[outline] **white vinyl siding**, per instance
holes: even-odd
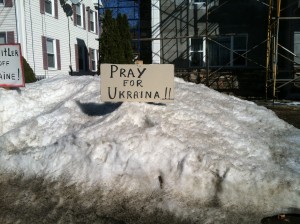
[[[3,5],[0,4],[1,9],[0,12],[0,32],[2,33],[6,33],[6,41],[8,41],[7,36],[7,32],[14,32],[14,40],[18,40],[17,39],[16,33],[17,34],[16,30],[17,22],[16,24],[15,13],[15,8],[13,3],[13,7],[4,7],[5,0],[4,2],[3,0]]]
[[[40,7],[39,1],[31,1],[30,5],[28,0],[24,6],[24,18],[18,21],[22,21],[25,27],[26,32],[25,39],[22,49],[27,49],[24,53],[28,62],[34,70],[35,74],[42,77],[50,77],[56,75],[69,75],[71,65],[72,71],[76,71],[76,63],[75,46],[78,42],[78,39],[83,40],[87,48],[98,49],[98,41],[95,39],[99,37],[95,33],[89,32],[77,26],[71,25],[73,17],[67,17],[58,0],[59,7],[58,8],[58,19],[52,16],[48,16],[47,14],[41,14],[39,9]],[[61,61],[61,69],[59,69],[59,65],[56,64],[56,69],[44,69],[43,64],[42,38],[42,36],[55,40],[59,40],[60,44],[60,60],[54,60],[56,62]],[[84,0],[85,4],[93,8],[93,0]],[[70,33],[70,39],[68,38]],[[56,46],[57,42],[55,42]]]

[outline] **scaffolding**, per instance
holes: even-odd
[[[200,69],[202,74],[200,82],[204,83],[208,86],[213,86],[229,69],[229,65],[242,58],[248,62],[254,65],[259,69],[261,79],[262,93],[264,88],[267,99],[271,86],[273,98],[275,98],[278,89],[291,83],[299,85],[300,77],[298,72],[294,78],[288,77],[278,79],[278,57],[282,57],[288,60],[292,60],[280,54],[278,48],[283,50],[296,57],[294,53],[281,45],[279,39],[279,21],[283,19],[297,19],[297,17],[281,17],[281,0],[253,0],[248,2],[264,8],[264,18],[261,22],[267,22],[263,27],[267,27],[266,36],[261,38],[261,42],[250,46],[245,52],[239,52],[227,46],[214,37],[219,35],[216,31],[217,27],[211,20],[211,14],[215,11],[233,2],[232,0],[216,0],[194,1],[190,0],[174,1],[166,1],[152,0],[151,7],[160,12],[160,20],[153,24],[152,29],[152,37],[146,38],[142,38],[141,41],[151,41],[162,45],[153,53],[153,57],[160,58],[162,63],[172,63],[174,57],[181,57],[178,54],[178,45],[189,39],[201,37],[204,41],[206,46],[201,60],[204,62]],[[214,44],[234,55],[234,57],[222,66],[214,67],[210,67],[210,59],[209,44]],[[258,48],[262,55],[267,54],[264,60],[257,60],[257,58],[248,56],[254,51],[258,51]],[[194,23],[194,35],[184,29],[188,30],[189,22]],[[194,15],[184,14],[181,10],[189,10],[194,6]],[[285,5],[285,9],[289,7],[294,7],[298,0],[290,0],[289,5]],[[202,18],[197,18],[191,21],[193,16],[197,15],[197,11],[202,10]],[[204,25],[199,29],[198,24],[200,21]],[[169,50],[164,47],[169,45]],[[190,52],[185,52],[185,54],[190,54]],[[265,79],[265,88],[263,83]],[[187,74],[192,72],[186,71]]]
[[[267,37],[266,60],[266,72],[265,95],[267,101],[269,89],[272,88],[272,94],[273,100],[278,97],[277,93],[279,92],[281,88],[290,84],[293,83],[295,87],[300,87],[300,72],[296,71],[294,65],[300,65],[293,60],[298,56],[294,52],[286,48],[280,44],[280,40],[279,36],[280,32],[280,21],[285,20],[296,20],[300,19],[300,17],[288,16],[282,16],[282,10],[288,9],[289,7],[298,8],[300,7],[300,1],[292,1],[289,5],[285,5],[285,9],[282,9],[282,4],[281,0],[273,1],[274,0],[269,0],[268,7],[269,7],[268,14],[268,28]],[[279,72],[278,60],[279,56],[290,63],[292,68],[293,77],[278,78]],[[284,55],[279,53],[279,48],[286,52],[294,57],[293,59]],[[298,7],[293,7],[297,4],[298,2]]]
[[[152,0],[151,7],[160,11],[160,20],[152,25],[152,38],[142,38],[141,41],[150,41],[158,43],[161,42],[161,47],[155,52],[153,52],[153,57],[161,57],[161,63],[172,63],[173,57],[180,57],[183,55],[178,55],[178,45],[183,44],[190,45],[189,40],[193,38],[203,38],[203,49],[203,57],[199,59],[202,63],[198,70],[200,78],[200,82],[205,84],[211,87],[228,71],[229,65],[234,63],[241,58],[255,65],[261,69],[265,69],[265,65],[248,56],[249,53],[265,44],[266,40],[265,40],[260,43],[250,47],[252,48],[242,53],[241,53],[223,44],[217,40],[218,32],[218,25],[213,23],[210,19],[211,14],[217,10],[227,5],[231,2],[231,0],[223,1],[217,0],[193,1],[189,0],[175,1],[166,1]],[[228,62],[223,65],[212,67],[210,61],[209,43],[229,52],[234,56]],[[189,47],[186,46],[185,57],[189,58],[190,56]],[[189,31],[191,26],[190,23],[193,23],[193,33]],[[179,71],[179,73],[192,73],[189,71]],[[189,11],[193,11],[193,15],[189,15]],[[188,13],[182,13],[183,9]],[[165,46],[171,46],[167,50]],[[258,4],[256,0],[254,4]],[[193,70],[197,70],[194,66]],[[201,16],[198,12],[201,11]],[[232,83],[236,81],[233,79]],[[199,27],[200,22],[202,25]],[[168,53],[171,56],[167,56]]]
[[[152,63],[174,63],[175,59],[183,57],[191,61],[190,44],[192,38],[203,38],[203,49],[200,67],[186,67],[192,70],[200,80],[200,82],[212,88],[223,77],[230,77],[229,73],[235,72],[232,66],[242,60],[247,64],[235,73],[233,74],[237,74],[245,68],[249,68],[249,64],[260,73],[262,92],[265,88],[265,95],[266,100],[272,91],[272,98],[276,98],[279,89],[292,83],[296,86],[300,87],[300,73],[296,72],[293,77],[282,77],[278,68],[278,61],[282,59],[290,61],[291,64],[297,64],[293,59],[297,57],[295,53],[283,46],[280,42],[280,21],[285,20],[292,20],[299,19],[300,17],[296,17],[282,16],[282,11],[290,7],[294,7],[297,2],[299,9],[300,0],[294,0],[284,1],[284,7],[282,9],[281,0],[250,0],[246,4],[250,3],[256,7],[264,9],[260,12],[263,14],[261,22],[267,22],[261,25],[264,31],[266,36],[261,37],[259,42],[248,46],[242,51],[234,49],[217,38],[225,34],[220,34],[218,24],[212,21],[212,15],[227,12],[223,8],[234,2],[242,4],[240,1],[228,0],[204,0],[200,1],[188,0],[147,0],[152,19],[152,24],[149,29],[151,30],[151,36],[144,36],[141,39],[141,4],[140,0],[102,0],[103,8],[99,10],[102,15],[106,9],[112,10],[114,17],[119,13],[127,15],[131,27],[134,49],[139,60],[141,57],[141,42],[147,42],[152,44]],[[217,47],[231,54],[230,60],[218,66],[211,66],[213,63],[210,57],[212,53],[208,45]],[[292,59],[280,53],[281,50],[295,57]],[[230,78],[231,85],[233,88],[237,80],[236,78]],[[190,70],[185,71],[178,69],[178,73],[184,73],[191,74]],[[180,53],[180,46],[186,46],[184,50]],[[259,53],[263,59],[254,57]]]

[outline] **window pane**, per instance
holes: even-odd
[[[48,67],[51,68],[55,68],[55,56],[52,54],[48,54]]]
[[[0,33],[0,44],[6,44],[6,33]]]
[[[228,48],[230,48],[231,44],[231,38],[229,37],[220,37],[217,41],[222,45],[223,45]]]
[[[91,57],[92,65],[92,70],[95,71],[96,69],[96,63],[95,59],[96,57],[95,58],[96,51],[94,50],[92,50],[92,56],[91,54],[92,58]]]
[[[246,65],[246,60],[245,58],[240,56],[241,55],[242,55],[246,52],[244,51],[235,51],[237,52],[233,54],[233,62],[235,66],[242,65]],[[239,54],[236,54],[237,53]]]
[[[0,4],[4,4],[4,0],[0,0]]]
[[[246,49],[246,37],[244,36],[235,36],[234,39],[234,49]]]
[[[82,25],[81,16],[81,5],[76,5],[76,21],[78,26],[81,26]]]
[[[202,38],[200,39],[191,39],[191,51],[196,52],[203,51],[203,42]]]
[[[206,0],[194,0],[194,3],[206,3]]]
[[[51,14],[52,14],[52,4],[51,0],[45,0],[45,12]]]
[[[219,47],[216,43],[212,42],[208,42],[210,43],[208,52],[209,54],[209,65],[211,66],[215,66],[219,65]]]
[[[191,55],[191,65],[192,67],[199,66],[203,66],[203,53],[197,52],[192,52]]]
[[[78,46],[78,56],[79,66],[79,70],[84,70],[84,48],[82,46]]]
[[[93,31],[94,31],[94,15],[93,11],[90,11],[90,30]]]
[[[229,66],[231,64],[227,64],[230,62],[230,57],[231,53],[230,48],[231,50],[231,37],[221,37],[219,40],[219,44],[220,42],[221,46],[219,46],[219,65],[227,65]]]
[[[230,61],[230,54],[231,54],[230,50],[225,49],[221,47],[220,46],[219,57],[219,65],[228,65],[229,67],[230,63],[229,65]]]
[[[47,39],[47,53],[49,53],[54,54],[54,50],[53,41],[52,39]]]
[[[77,15],[77,25],[80,26],[81,26],[81,16],[79,15]]]
[[[76,5],[76,13],[77,15],[81,15],[80,5]]]
[[[298,67],[300,63],[300,58],[298,57],[300,54],[300,32],[296,32],[298,31],[294,32],[294,52],[297,56],[294,57],[294,60],[297,64]]]

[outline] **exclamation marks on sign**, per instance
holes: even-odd
[[[165,89],[165,98],[163,99],[167,100],[171,100],[171,93],[172,89],[167,87]]]
[[[20,80],[20,71],[18,67],[18,80]]]

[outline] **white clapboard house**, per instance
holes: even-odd
[[[99,44],[97,40],[99,36],[98,17],[98,0],[0,0],[0,44],[16,43],[20,43],[23,55],[34,71],[38,79],[46,78],[57,75],[76,75],[95,74],[97,70]]]

